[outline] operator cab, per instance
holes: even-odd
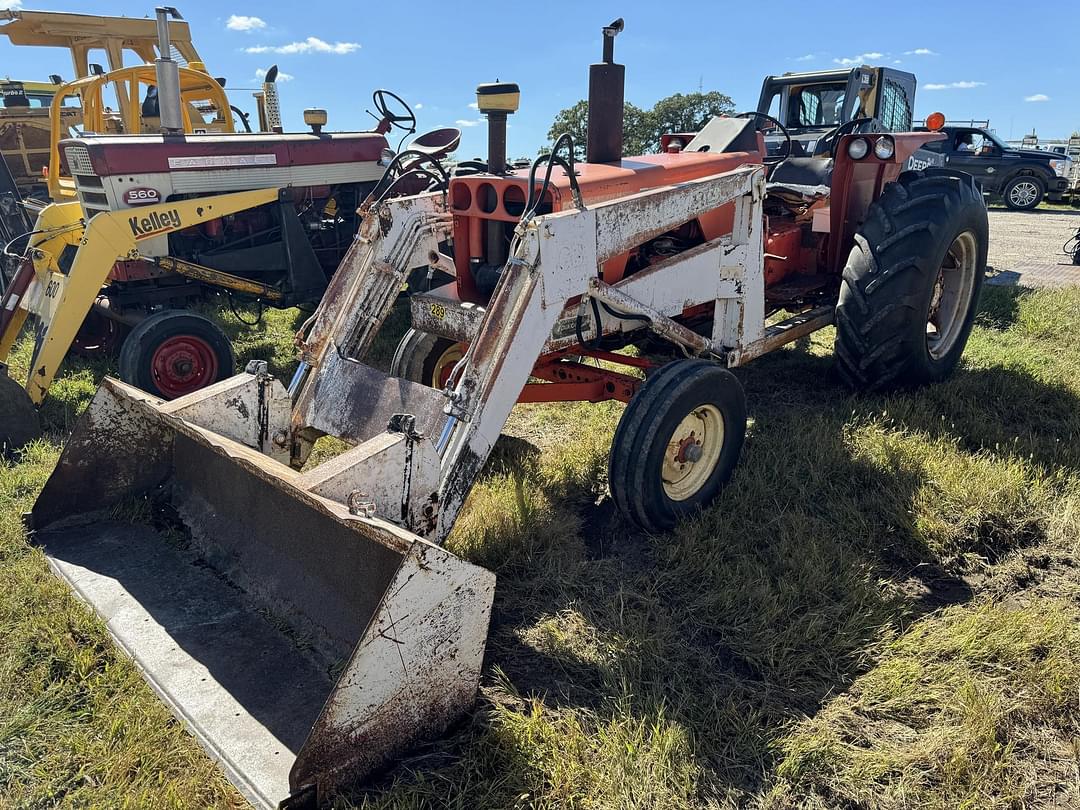
[[[858,131],[910,131],[912,124],[912,113],[916,82],[913,74],[889,68],[864,66],[852,69],[787,74],[767,77],[764,82],[757,110],[781,121],[792,138],[792,157],[809,157],[827,155],[834,130],[843,126],[845,132]],[[785,139],[779,131],[765,139],[770,156],[783,154]]]
[[[911,131],[916,78],[913,74],[890,68],[863,66],[850,69],[786,74],[766,77],[757,109],[766,132],[767,157],[780,160],[771,178],[772,182],[805,186],[829,186],[831,179],[833,147],[841,135],[853,133],[894,132]]]

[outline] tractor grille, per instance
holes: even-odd
[[[82,174],[85,175],[95,175],[87,148],[86,147],[77,145],[66,147],[65,154],[69,170],[74,175]]]
[[[88,220],[94,217],[97,213],[110,210],[109,202],[104,190],[102,179],[97,176],[92,165],[87,147],[79,145],[66,147],[65,154],[69,171],[74,179],[77,192],[85,214]]]

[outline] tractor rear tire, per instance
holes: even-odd
[[[0,367],[0,457],[10,458],[14,452],[41,435],[41,429],[38,413],[28,394],[20,384],[8,376],[6,368]]]
[[[664,532],[711,503],[729,480],[738,461],[746,431],[746,409],[744,391],[735,376],[717,364],[706,360],[679,360],[666,364],[652,374],[626,406],[615,433],[609,457],[609,487],[616,506],[645,531]]]
[[[463,354],[463,345],[450,339],[415,329],[409,329],[402,338],[395,351],[390,368],[390,375],[439,389],[444,388],[450,373]]]
[[[219,326],[204,316],[183,310],[165,310],[150,316],[135,326],[122,345],[118,362],[121,379],[153,395],[169,400],[188,394],[231,376],[235,373],[235,357],[230,341]]]
[[[902,173],[870,207],[846,262],[836,312],[835,362],[840,376],[855,389],[881,390],[939,382],[950,376],[958,363],[971,330],[985,273],[988,237],[988,218],[982,195],[971,176],[949,170],[933,169]]]

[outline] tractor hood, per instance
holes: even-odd
[[[381,153],[389,145],[382,134],[368,132],[315,134],[308,133],[283,134],[269,133],[237,134],[203,134],[176,136],[152,135],[94,135],[62,141],[59,146],[62,158],[71,172],[107,176],[164,172],[194,172],[229,169],[317,167],[321,165],[349,163],[377,163]]]

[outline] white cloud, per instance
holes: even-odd
[[[22,0],[0,0],[0,10],[19,10],[22,6]]]
[[[967,89],[971,89],[977,87],[983,86],[987,83],[979,81],[956,81],[948,83],[931,83],[923,85],[923,90]]]
[[[1030,95],[1024,98],[1024,102],[1046,102],[1051,100],[1049,96],[1045,94],[1040,93],[1036,94]]]
[[[478,103],[476,102],[472,102],[468,104],[469,109],[478,110]]]
[[[459,126],[464,127],[470,127],[477,126],[482,123],[482,119],[459,119],[454,122]]]
[[[914,55],[925,56],[938,55],[936,52],[928,48],[919,48],[903,52],[906,55]]]
[[[414,110],[419,110],[423,109],[423,103],[418,103],[414,104]]]
[[[795,58],[795,61],[803,62],[812,60],[816,58],[816,54],[812,53],[809,53]]]
[[[257,16],[231,15],[226,22],[226,28],[230,30],[248,32],[266,28],[266,22]]]
[[[340,42],[330,43],[313,36],[308,36],[305,40],[294,42],[279,46],[256,46],[245,48],[245,53],[256,54],[268,53],[285,54],[303,54],[312,52],[337,54],[341,55],[350,53],[357,50],[361,47],[359,43],[349,42]]]
[[[865,62],[872,62],[880,59],[885,55],[880,52],[866,52],[850,58],[834,58],[832,62],[845,66],[861,64]]]
[[[279,70],[276,79],[279,82],[287,82],[293,80],[295,77],[291,74]],[[256,81],[261,83],[265,78],[267,71],[264,69],[258,68],[255,72]]]

